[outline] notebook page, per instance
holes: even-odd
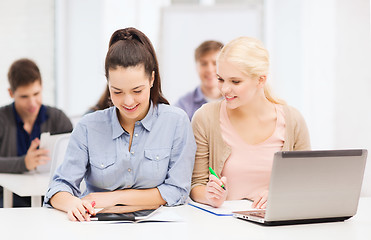
[[[252,201],[248,200],[235,200],[225,201],[221,207],[217,208],[207,205],[195,202],[191,200],[190,199],[189,205],[213,214],[220,216],[232,216],[234,211],[241,211],[252,210],[254,209],[250,206],[252,205]]]

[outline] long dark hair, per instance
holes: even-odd
[[[95,106],[92,107],[88,110],[92,112],[94,111],[101,110],[102,110],[107,108],[113,106],[113,104],[110,97],[110,93],[109,90],[108,85],[107,85],[104,91],[100,97],[98,101]]]
[[[150,78],[154,71],[154,79],[153,86],[150,91],[150,98],[154,105],[161,103],[170,104],[162,94],[161,85],[158,63],[155,51],[150,41],[146,35],[140,31],[134,28],[126,28],[115,31],[112,35],[109,44],[109,49],[106,56],[105,65],[105,74],[108,81],[109,77],[109,70],[119,67],[135,67],[143,63],[146,75]]]

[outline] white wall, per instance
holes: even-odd
[[[130,27],[135,27],[141,30],[149,37],[156,49],[159,30],[160,12],[160,8],[169,4],[169,0],[158,0],[156,1],[146,0],[56,0],[58,8],[56,10],[58,28],[57,29],[57,53],[56,57],[57,63],[57,80],[59,88],[57,98],[57,106],[63,109],[71,116],[78,116],[84,114],[91,106],[95,105],[105,88],[106,81],[104,69],[104,62],[110,37],[115,30]]]
[[[170,103],[175,103],[181,96],[190,91],[200,84],[200,80],[196,71],[196,66],[194,58],[194,51],[203,41],[210,40],[216,40],[225,43],[240,36],[250,36],[262,39],[263,35],[262,22],[262,4],[251,4],[244,6],[223,5],[221,6],[200,6],[196,5],[186,6],[173,6],[162,9],[162,14],[159,55],[160,69],[164,94]],[[236,25],[241,27],[230,27]]]
[[[270,80],[276,92],[290,104],[298,108],[304,116],[308,125],[313,149],[371,148],[371,114],[369,110],[371,99],[371,73],[370,69],[371,57],[370,26],[370,2],[366,0],[345,1],[327,0],[299,0],[266,0],[266,38],[267,46],[270,51],[272,64]],[[367,165],[363,190],[363,195],[371,196],[371,164]]]
[[[336,148],[365,148],[371,151],[371,57],[370,20],[370,2],[367,0],[355,0],[351,1],[341,0],[336,2],[337,15],[336,16],[336,35],[335,75],[336,79],[335,83],[334,126],[334,142]],[[369,157],[364,182],[363,194],[371,196],[371,157]]]
[[[61,28],[57,28],[56,37],[57,51],[56,58],[58,91],[57,98],[57,106],[63,109],[71,116],[82,114],[91,106],[98,100],[94,96],[103,92],[105,82],[104,77],[104,60],[102,38],[102,34],[103,14],[102,9],[104,5],[102,1],[96,0],[88,1],[84,0],[68,1],[57,1],[57,22]]]
[[[322,1],[318,0],[311,1],[307,0],[300,1],[294,0],[279,0],[281,1],[268,0],[266,3],[266,37],[267,47],[271,55],[271,74],[269,79],[277,95],[287,101],[287,103],[299,109],[304,116],[309,127],[313,149],[328,149],[334,147],[333,140],[333,117],[335,69],[335,48],[334,44],[335,38],[335,0]]]
[[[49,0],[0,0],[0,27],[1,31],[0,38],[0,106],[13,102],[9,96],[8,91],[9,86],[7,76],[10,65],[17,59],[26,57],[34,60],[40,69],[43,82],[43,86],[44,90],[43,95],[45,103],[52,105],[54,104],[54,85],[55,81],[54,76],[54,2]]]

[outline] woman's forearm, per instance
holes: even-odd
[[[166,204],[166,202],[162,197],[158,189],[156,188],[153,188],[149,189],[131,189],[121,190],[115,191],[117,201],[119,201],[117,203],[128,205],[162,205]]]
[[[69,203],[76,198],[76,197],[71,194],[68,192],[57,192],[50,200],[50,204],[55,208],[63,211],[66,212],[69,210]]]
[[[118,190],[110,192],[98,192],[90,193],[82,199],[90,202],[95,201],[96,203],[96,207],[101,208],[107,207],[109,206],[113,206],[117,204],[132,205],[163,205],[167,203],[162,197],[158,189],[156,188],[149,189],[130,189]]]
[[[210,204],[206,198],[206,196],[205,192],[206,186],[202,185],[199,185],[192,188],[190,195],[190,196],[192,199],[194,201],[205,204]]]

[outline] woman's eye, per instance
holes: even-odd
[[[222,78],[218,77],[217,76],[217,80],[223,82],[224,80]]]
[[[138,94],[142,92],[142,90],[138,90],[140,91],[134,91],[134,93]]]
[[[241,82],[239,81],[232,81],[233,84],[239,84]]]
[[[115,95],[117,95],[121,93],[122,92],[114,92]]]

